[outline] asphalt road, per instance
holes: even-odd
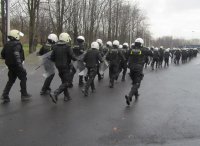
[[[108,88],[108,75],[106,72],[104,80],[100,82],[96,81],[96,93],[91,93],[89,97],[84,97],[81,92],[76,79],[74,88],[69,90],[73,100],[65,104],[62,94],[59,98],[58,105],[53,104],[48,96],[44,97],[40,96],[39,93],[44,80],[42,76],[42,69],[33,73],[34,65],[27,65],[27,71],[29,72],[28,81],[28,90],[33,96],[31,101],[26,103],[20,103],[19,80],[13,87],[10,95],[11,101],[9,105],[0,105],[0,146],[189,146],[200,146],[200,93],[199,89],[200,85],[200,58],[197,58],[186,64],[178,66],[172,65],[167,69],[152,71],[149,69],[145,70],[145,76],[140,89],[140,94],[139,101],[134,103],[129,107],[126,106],[124,95],[130,91],[131,83],[129,76],[125,82],[118,81],[113,89]],[[7,80],[6,70],[0,74],[0,91],[1,93]],[[56,76],[52,84],[52,88],[56,89],[60,83],[60,79]],[[0,70],[4,67],[0,66]]]

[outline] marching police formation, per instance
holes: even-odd
[[[73,87],[73,80],[77,72],[79,79],[79,85],[82,89],[84,96],[88,96],[90,91],[94,93],[96,89],[94,81],[96,76],[100,82],[104,77],[104,73],[107,68],[109,69],[109,87],[114,88],[116,82],[121,74],[122,74],[121,82],[126,80],[127,71],[130,70],[129,74],[132,81],[132,85],[129,93],[125,95],[127,106],[133,101],[133,97],[138,101],[139,93],[139,89],[144,76],[143,70],[149,67],[153,70],[169,67],[170,62],[179,65],[181,60],[183,64],[191,60],[192,58],[197,57],[198,51],[197,49],[191,49],[185,48],[181,49],[177,48],[171,48],[164,49],[164,47],[153,47],[148,48],[144,46],[144,42],[142,38],[137,38],[134,43],[129,48],[129,44],[125,42],[121,46],[119,40],[114,40],[113,42],[109,41],[104,45],[102,40],[98,39],[91,43],[90,47],[88,47],[83,36],[78,36],[76,45],[72,48],[71,42],[71,38],[68,33],[61,33],[58,38],[56,34],[50,34],[45,45],[44,44],[37,54],[42,60],[46,78],[40,92],[40,95],[49,95],[54,103],[57,103],[60,94],[64,92],[64,101],[68,101],[72,99],[68,89]],[[17,78],[20,80],[21,92],[21,101],[27,101],[32,97],[27,91],[26,83],[27,79],[27,74],[23,64],[25,59],[22,45],[20,42],[20,37],[23,37],[23,33],[17,30],[11,30],[8,36],[9,40],[1,52],[1,56],[8,68],[8,81],[3,91],[2,97],[3,103],[10,103],[9,93]],[[55,69],[59,70],[57,71],[62,83],[55,91],[51,91],[51,83],[55,75]]]

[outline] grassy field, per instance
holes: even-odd
[[[23,47],[26,58],[29,54],[29,45],[28,44],[24,44]],[[41,47],[41,45],[37,45],[37,49],[38,51]],[[1,60],[0,58],[0,63],[1,65],[4,61],[5,60]],[[0,53],[2,49],[2,48],[1,46],[0,49]]]

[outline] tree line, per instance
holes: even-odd
[[[17,29],[23,32],[26,36],[23,41],[29,44],[29,52],[31,53],[35,51],[38,43],[44,43],[49,33],[55,33],[58,35],[62,32],[68,32],[72,38],[75,45],[76,39],[79,35],[83,35],[85,37],[88,44],[97,39],[97,38],[101,38],[105,43],[105,41],[118,39],[122,43],[126,42],[131,43],[138,37],[143,38],[146,46],[152,46],[150,45],[158,46],[162,45],[166,47],[171,47],[178,46],[181,44],[188,43],[188,41],[181,39],[174,39],[171,37],[164,37],[154,40],[149,29],[148,19],[144,13],[144,11],[139,8],[139,4],[135,2],[123,0],[11,0],[11,11],[10,15],[11,19],[11,29]],[[5,33],[5,4],[6,0],[1,0],[1,23],[0,27],[2,36],[2,41],[3,45],[6,41]]]
[[[117,39],[121,42],[126,42],[130,43],[137,37],[141,37],[145,38],[146,42],[150,43],[151,35],[148,26],[147,19],[142,10],[139,8],[138,3],[133,3],[128,1],[120,0],[11,0],[11,28],[18,29],[25,33],[28,39],[30,51],[29,49],[30,54],[35,51],[37,43],[44,43],[49,33],[54,33],[59,34],[62,32],[68,32],[71,36],[75,44],[77,36],[82,35],[86,38],[86,42],[89,43],[98,38],[100,38],[105,41]],[[6,40],[2,40],[3,42]]]

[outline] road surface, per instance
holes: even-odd
[[[13,87],[10,95],[11,101],[9,105],[0,105],[0,145],[3,146],[134,146],[200,146],[200,83],[200,58],[197,58],[186,64],[178,66],[172,65],[167,69],[163,69],[155,71],[149,69],[145,70],[145,76],[140,89],[140,94],[139,101],[134,103],[129,107],[126,106],[124,95],[129,92],[131,85],[130,79],[127,75],[126,83],[119,80],[116,84],[114,89],[108,88],[108,72],[102,82],[95,81],[97,91],[88,97],[83,96],[75,79],[74,88],[69,90],[73,100],[70,102],[65,103],[61,94],[57,105],[53,104],[48,96],[44,97],[40,96],[39,93],[44,80],[42,76],[42,68],[36,72],[32,72],[36,65],[26,65],[29,73],[28,80],[28,90],[33,96],[31,101],[26,103],[20,103],[19,80]],[[6,69],[0,76],[0,90],[1,94],[7,80]],[[52,88],[56,89],[60,83],[60,79],[56,76],[52,84]],[[1,65],[0,69],[4,68]]]

